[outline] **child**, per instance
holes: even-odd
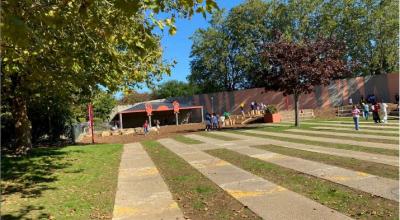
[[[386,103],[382,102],[380,105],[382,114],[383,114],[383,123],[387,123],[388,116],[387,111],[388,105]]]
[[[205,119],[206,126],[205,131],[210,131],[211,129],[211,116],[208,112],[206,115],[206,121]]]
[[[147,135],[149,131],[148,130],[148,122],[146,119],[143,125],[144,135]]]
[[[352,114],[355,125],[355,130],[359,130],[359,118],[360,110],[356,107],[358,106],[354,105],[352,110]]]
[[[379,123],[381,122],[379,114],[380,106],[378,103],[375,103],[372,107],[373,115],[373,119],[375,123]]]
[[[363,109],[363,118],[366,120],[368,120],[369,114],[369,108],[368,104],[364,103],[362,103]]]

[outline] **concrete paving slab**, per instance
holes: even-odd
[[[374,139],[387,140],[393,140],[398,141],[399,139],[399,137],[389,136],[375,135],[363,134],[356,133],[358,132],[350,133],[337,132],[329,131],[317,131],[313,130],[295,129],[289,129],[285,131],[291,132],[306,133],[316,135],[320,134],[324,135],[328,135],[344,137],[366,138]],[[368,142],[372,142],[374,141],[370,141]]]
[[[361,130],[365,128],[372,129],[381,130],[398,131],[398,128],[385,126],[381,124],[373,124],[369,125],[360,125],[360,130],[363,131]],[[313,122],[300,122],[300,124],[314,125],[319,126],[328,126],[345,127],[350,127],[354,128],[354,124],[335,124],[331,123]]]
[[[116,220],[128,219],[133,220],[141,220],[146,219],[150,220],[169,219],[184,219],[183,215],[176,202],[173,200],[172,195],[169,190],[151,159],[139,143],[125,144],[121,158],[118,179],[117,189],[113,213],[113,219]]]
[[[200,168],[196,168],[208,178],[217,184],[223,189],[262,218],[267,219],[350,219],[350,218],[338,212],[320,204],[312,200],[284,188],[241,169],[236,167],[226,161],[223,166],[212,166]],[[171,139],[163,139],[159,141],[174,153],[174,149],[186,145]],[[201,153],[207,155],[212,160],[219,160],[214,157],[198,150]],[[194,148],[196,146],[187,146]],[[175,152],[180,156],[179,152]],[[290,211],[287,210],[290,206]]]
[[[366,147],[382,148],[387,149],[399,149],[399,145],[397,144],[377,143],[367,142],[361,141],[347,140],[340,138],[332,138],[316,137],[300,135],[295,134],[291,134],[283,132],[272,132],[257,130],[243,130],[243,132],[250,133],[266,135],[274,136],[276,137],[291,138],[301,140],[317,141],[319,142],[334,143],[345,144],[361,146]]]
[[[351,170],[335,166],[322,163],[289,156],[270,152],[264,150],[241,146],[240,148],[236,147],[227,148],[242,154],[249,156],[281,166],[320,178],[324,179],[356,189],[392,200],[399,201],[397,194],[392,193],[392,190],[396,188],[399,184],[398,181],[386,178],[380,177],[365,173]],[[211,144],[211,141],[207,141]],[[363,185],[360,185],[361,181]],[[255,153],[259,152],[259,154]]]
[[[399,127],[399,122],[390,121],[386,123],[380,123],[379,125],[390,127]],[[321,121],[321,123],[325,123],[342,124],[353,124],[353,121]],[[362,125],[375,125],[375,121],[374,123],[371,119],[371,121],[366,121],[363,119],[361,117],[359,123]]]
[[[315,126],[314,129],[329,130],[346,131],[353,131],[354,133],[354,129],[352,128],[341,127],[327,126]],[[398,136],[399,132],[397,131],[379,130],[362,129],[362,132],[368,133],[372,133],[376,135],[383,134],[397,134]],[[381,136],[383,137],[387,137],[396,138],[397,141],[399,137],[397,136]]]
[[[236,142],[237,147],[247,146],[260,145],[273,144],[273,145],[302,150],[319,153],[352,158],[390,165],[393,166],[399,166],[399,157],[379,154],[368,153],[364,152],[347,150],[343,149],[331,148],[321,146],[313,145],[309,145],[298,143],[288,142],[271,139],[266,138],[262,138],[251,136],[238,134],[234,134],[227,132],[220,132],[219,135],[232,136],[242,139],[242,138],[246,138],[246,140],[241,140]],[[212,147],[217,148],[221,146],[212,145],[214,140],[209,139],[207,143]],[[198,138],[195,136],[191,136],[195,139]],[[229,147],[234,147],[233,145]]]

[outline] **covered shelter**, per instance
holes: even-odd
[[[153,101],[138,103],[127,109],[117,113],[113,120],[119,124],[118,128],[128,128],[141,127],[145,120],[150,120],[146,111],[146,105],[150,104],[152,108],[151,119],[151,125],[156,120],[160,121],[160,126],[167,125],[183,124],[192,123],[199,123],[203,122],[203,106],[199,106],[189,105],[184,103],[180,103],[179,105],[178,124],[176,121],[176,116],[174,110],[173,102],[165,100],[153,100]]]

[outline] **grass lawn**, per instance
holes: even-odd
[[[294,170],[283,167],[238,153],[227,149],[206,150],[206,152],[210,154],[233,164],[241,168],[295,192],[301,194],[322,204],[354,218],[363,219],[398,219],[398,202],[393,201],[379,197],[335,183],[308,175]]]
[[[143,141],[142,143],[145,149],[148,153],[159,170],[164,180],[168,186],[175,200],[183,212],[185,216],[191,219],[260,219],[259,217],[236,200],[203,175],[177,155],[166,148],[156,141]]]
[[[117,183],[118,170],[122,149],[122,145],[104,145],[70,146],[62,148],[42,148],[34,149],[28,157],[17,158],[2,156],[1,167],[2,174],[1,187],[2,198],[1,213],[2,219],[99,219],[111,219]]]
[[[204,142],[198,140],[187,137],[183,135],[177,135],[171,138],[175,139],[174,140],[187,144],[200,144]]]
[[[370,147],[366,147],[355,145],[341,144],[333,143],[321,142],[317,141],[303,140],[293,138],[281,137],[274,136],[265,134],[259,134],[253,133],[243,132],[236,130],[230,130],[232,131],[227,131],[229,132],[244,135],[264,138],[273,139],[277,140],[304,144],[315,145],[323,147],[349,150],[365,152],[370,153],[375,153],[392,156],[398,156],[399,152],[398,150],[392,149],[374,148]],[[267,131],[271,131],[273,130],[269,130]]]
[[[200,135],[202,136],[216,139],[226,141],[240,140],[239,139],[231,137],[223,136],[225,135],[220,135],[214,132],[208,132],[205,131],[201,132],[195,134]]]
[[[368,173],[379,176],[398,180],[399,176],[399,171],[398,167],[388,165],[384,164],[361,160],[353,158],[337,156],[314,152],[284,147],[272,145],[260,145],[258,146],[251,146],[261,149],[281,154],[290,156],[319,162],[345,168]]]

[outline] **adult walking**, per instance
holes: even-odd
[[[362,104],[363,110],[363,118],[366,120],[368,120],[369,116],[369,108],[368,104],[363,102]]]
[[[353,119],[355,126],[355,130],[359,130],[359,117],[360,111],[357,107],[356,105],[353,105],[352,113]]]
[[[373,119],[375,123],[379,123],[381,122],[379,114],[380,109],[380,105],[379,104],[375,102],[373,106],[372,105]]]

